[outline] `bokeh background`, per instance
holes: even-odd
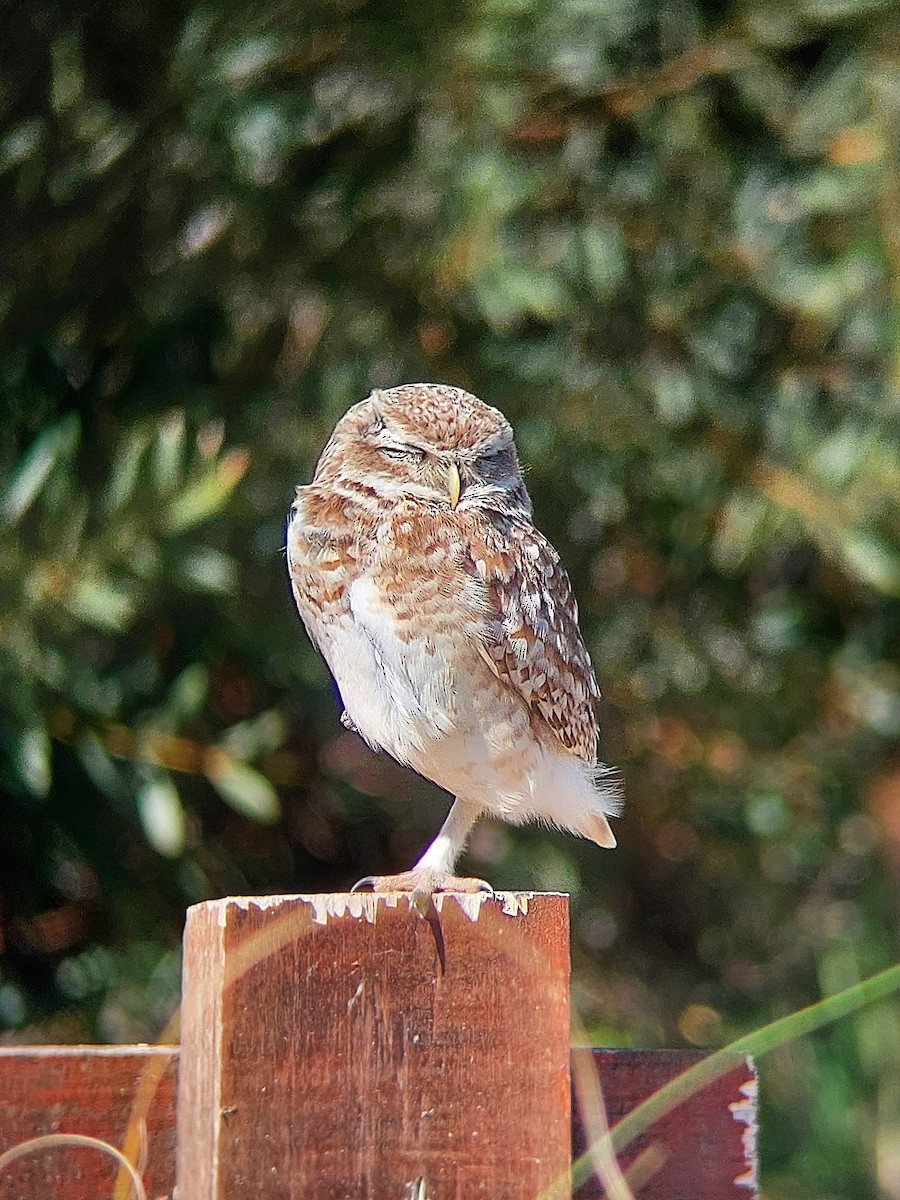
[[[363,0],[21,3],[0,15],[0,391],[0,1024],[8,1040],[154,1040],[178,1001],[179,936],[186,904],[223,893],[341,889],[363,874],[406,867],[440,822],[446,798],[342,731],[327,674],[302,633],[285,584],[283,515],[340,413],[372,387],[425,379],[461,384],[506,411],[515,427],[539,521],[568,563],[603,692],[604,757],[621,769],[628,801],[616,853],[538,830],[479,829],[465,865],[499,885],[571,891],[576,1001],[595,1043],[710,1047],[849,984],[896,959],[900,862],[900,150],[900,13],[878,0],[678,0],[663,6],[635,0]],[[769,1198],[900,1197],[900,1012],[885,1004],[763,1062],[763,1181]]]

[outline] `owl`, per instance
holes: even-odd
[[[486,882],[453,874],[472,825],[485,813],[515,825],[538,820],[612,848],[616,842],[608,818],[620,809],[614,774],[597,760],[596,681],[578,626],[578,610],[566,573],[555,550],[535,527],[510,425],[501,412],[457,387],[413,383],[374,392],[344,413],[322,453],[311,484],[298,487],[288,525],[287,562],[296,605],[308,633],[335,678],[345,709],[342,720],[371,746],[408,765],[455,796],[446,821],[413,868],[403,874],[362,879],[357,886],[429,896],[436,891],[491,890]]]

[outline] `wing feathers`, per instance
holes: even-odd
[[[599,694],[590,659],[578,629],[577,608],[565,570],[552,546],[530,523],[501,518],[492,524],[481,520],[471,534],[468,549],[469,570],[485,582],[489,606],[486,641],[478,650],[498,678],[516,691],[529,706],[535,720],[547,726],[564,746],[588,762],[596,761],[598,729],[593,705]]]

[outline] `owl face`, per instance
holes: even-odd
[[[374,393],[353,407],[340,419],[316,469],[315,482],[335,481],[338,473],[350,473],[356,478],[364,478],[380,499],[394,501],[413,499],[450,508],[487,507],[531,512],[518,461],[511,428],[503,414],[459,388],[412,384]]]

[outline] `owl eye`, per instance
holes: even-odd
[[[424,457],[423,452],[413,448],[403,448],[395,446],[389,446],[383,445],[379,447],[380,453],[392,461],[405,462],[420,462]]]

